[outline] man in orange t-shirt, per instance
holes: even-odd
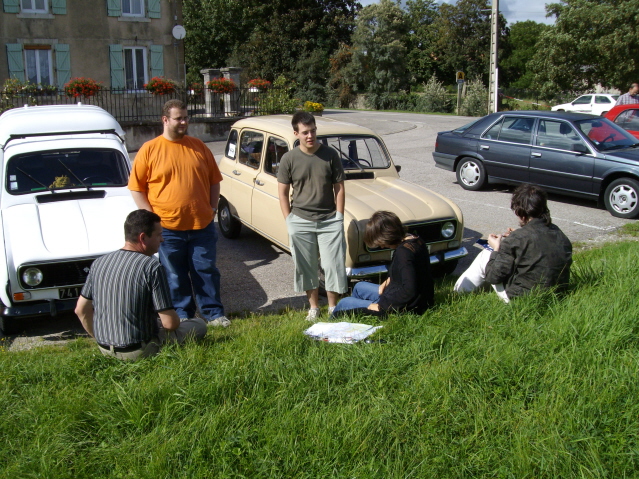
[[[220,296],[220,274],[216,266],[216,253],[217,231],[213,220],[217,209],[222,178],[212,153],[201,140],[187,135],[188,121],[186,105],[181,100],[170,100],[164,105],[162,117],[164,134],[145,143],[136,155],[128,186],[138,208],[150,210],[160,216],[164,240],[159,249],[160,261],[166,270],[174,307],[181,319],[193,318],[198,307],[203,318],[214,325],[229,326],[231,322],[226,318]]]

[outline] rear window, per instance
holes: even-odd
[[[126,160],[120,151],[109,149],[70,149],[66,150],[47,151],[18,155],[11,158],[7,165],[5,189],[12,195],[17,195],[43,191],[63,190],[93,187],[121,187],[127,185],[129,173]]]

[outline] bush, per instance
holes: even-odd
[[[215,93],[231,93],[236,90],[237,90],[237,86],[233,80],[221,77],[219,78],[215,78],[210,81],[206,84],[208,89],[209,89]]]
[[[282,75],[275,80],[272,87],[267,92],[264,97],[259,99],[259,110],[261,114],[290,113],[294,113],[299,103],[298,99],[293,98],[292,92],[295,87],[294,82],[290,82]]]
[[[408,93],[404,91],[400,91],[395,93],[379,93],[381,94],[371,93],[367,94],[365,100],[365,105],[369,108],[376,110],[392,110],[415,111],[417,110],[417,104],[419,100],[419,95],[412,93]]]
[[[465,98],[463,98],[459,114],[465,116],[483,116],[487,114],[488,91],[480,79],[473,79],[467,83]]]
[[[420,96],[417,103],[417,107],[418,111],[431,112],[447,113],[452,111],[452,101],[450,95],[441,82],[438,82],[434,74],[423,86],[423,92]]]
[[[76,78],[72,78],[65,86],[65,91],[68,97],[88,97],[93,96],[102,89],[102,84],[90,78],[82,77],[78,77]]]
[[[146,90],[154,95],[166,95],[175,92],[177,84],[173,80],[167,79],[163,77],[154,77],[148,82],[150,83],[143,85]]]

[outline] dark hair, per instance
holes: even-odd
[[[311,113],[304,111],[297,111],[292,118],[292,125],[295,132],[299,132],[299,124],[316,126],[315,117]]]
[[[394,213],[387,211],[377,211],[370,218],[366,225],[364,236],[364,242],[370,248],[389,247],[399,245],[406,235],[406,231],[400,219]]]
[[[522,184],[515,189],[511,200],[511,210],[519,217],[526,221],[534,218],[543,219],[547,225],[552,224],[550,213],[547,204],[547,193],[539,187],[528,184]]]
[[[177,99],[171,99],[173,100],[168,100],[164,105],[162,111],[162,116],[170,117],[170,110],[174,108],[182,110],[186,110],[187,108],[186,104],[182,101]]]
[[[127,217],[124,224],[124,229],[125,241],[133,243],[138,243],[138,238],[141,233],[145,233],[148,237],[153,234],[156,224],[161,222],[161,218],[156,214],[144,209],[139,209],[131,212]]]

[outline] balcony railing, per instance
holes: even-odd
[[[91,96],[70,97],[63,91],[43,91],[5,95],[0,98],[0,112],[12,108],[21,107],[25,105],[53,105],[82,103],[99,106],[109,112],[119,121],[159,121],[164,103],[171,99],[178,99],[186,102],[189,116],[193,118],[207,118],[240,117],[286,113],[277,103],[267,99],[269,92],[246,88],[242,88],[230,93],[196,92],[192,90],[177,90],[170,94],[162,95],[154,95],[144,90],[103,89]]]

